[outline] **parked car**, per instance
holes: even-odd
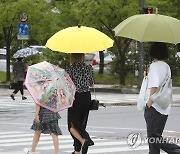
[[[0,48],[0,71],[6,71],[6,49],[2,48],[1,50]]]
[[[32,45],[29,47],[37,49],[41,54],[43,50],[46,49],[46,46],[33,45]]]
[[[1,48],[0,51],[0,71],[2,71],[6,72],[6,67],[7,63],[6,58],[6,49],[5,48]],[[12,66],[10,66],[10,70],[12,73]]]
[[[95,54],[93,53],[88,53],[90,54],[85,54],[85,63],[88,64],[92,65],[93,60],[95,56]]]
[[[95,53],[85,54],[85,62],[92,65],[92,66],[94,70],[94,72],[98,72],[99,71],[99,67],[100,61],[99,52],[93,52]],[[113,60],[114,56],[109,53],[108,51],[104,51],[104,72],[106,73],[110,73],[110,67]]]

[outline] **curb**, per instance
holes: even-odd
[[[101,92],[114,93],[129,94],[138,94],[139,92],[139,90],[134,88],[130,89],[131,88],[95,88],[96,93],[97,92]],[[94,92],[94,88],[90,88],[91,92]]]
[[[95,90],[96,92],[100,92],[115,93],[130,94],[138,94],[139,92],[139,90],[134,88],[100,88],[96,87]],[[3,84],[2,85],[1,83],[0,88],[5,89],[9,89],[9,85]],[[94,92],[94,88],[90,88],[91,92]]]
[[[139,94],[139,89],[135,88],[131,87],[133,88],[119,88],[103,87],[104,88],[98,87],[100,88],[96,87],[95,90],[97,92],[101,92],[112,93],[127,94]],[[9,89],[9,85],[5,84],[0,84],[0,88],[7,89]],[[173,94],[180,94],[180,90],[179,86],[178,89],[176,88],[177,89],[173,89]],[[94,92],[94,88],[90,88],[91,92]]]

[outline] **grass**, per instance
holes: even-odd
[[[180,86],[180,76],[174,76],[172,79],[173,85],[177,85]]]
[[[103,75],[95,73],[94,75],[95,81],[95,83],[100,84],[104,84],[115,85],[113,86],[119,85],[119,76],[117,75],[103,74]],[[126,84],[125,86],[130,86],[139,84],[138,83],[138,77],[132,76],[127,76],[125,80]],[[0,72],[0,83],[5,83],[6,79],[6,73],[1,71]],[[174,76],[172,80],[173,81],[173,85],[180,85],[180,76]],[[12,78],[12,75],[11,76]]]
[[[106,84],[119,85],[119,76],[117,75],[110,75],[106,74],[100,75],[96,73],[95,75],[94,73],[95,83],[102,84]],[[129,86],[138,85],[138,77],[132,76],[126,76],[125,81],[126,82],[125,86]],[[180,86],[180,76],[174,76],[172,79],[173,85],[176,86]]]
[[[0,72],[0,82],[5,82],[6,80],[6,76],[5,72],[1,71]]]
[[[108,84],[115,85],[119,85],[119,76],[117,75],[103,74],[103,75],[95,73],[94,76],[95,79],[95,83],[100,84]],[[125,86],[128,86],[137,85],[138,81],[138,77],[131,76],[127,76],[125,80],[126,84]]]
[[[0,83],[2,83],[6,84],[6,72],[2,71],[0,71]],[[11,80],[12,78],[12,73],[11,75]]]

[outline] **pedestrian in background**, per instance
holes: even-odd
[[[152,43],[149,53],[150,57],[154,60],[150,66],[148,73],[148,84],[147,91],[146,106],[144,114],[145,119],[147,128],[147,132],[149,148],[149,154],[160,154],[160,149],[170,154],[180,154],[180,148],[178,145],[166,142],[162,137],[162,135],[168,116],[170,113],[171,107],[171,103],[166,109],[162,109],[157,103],[152,101],[150,97],[156,92],[158,88],[165,79],[169,73],[171,78],[171,71],[169,66],[164,60],[168,59],[169,56],[167,47],[165,43],[155,42],[156,43]]]
[[[86,127],[88,119],[90,103],[91,99],[91,95],[89,87],[93,84],[93,69],[91,65],[88,65],[84,63],[84,54],[78,53],[74,53],[70,55],[70,65],[66,70],[69,74],[76,87],[75,99],[71,108],[68,108],[68,129],[74,141],[74,152],[71,153],[74,154],[80,154],[80,150],[82,154],[86,154],[88,150],[88,146],[94,145],[94,143],[91,139],[87,131],[86,132]]]
[[[31,129],[35,131],[32,144],[31,150],[30,150],[27,148],[24,149],[24,154],[35,154],[35,151],[40,138],[41,133],[48,134],[50,134],[52,137],[54,148],[54,154],[59,154],[59,142],[58,135],[62,135],[62,133],[58,124],[58,119],[60,119],[61,118],[59,114],[51,111],[36,104],[35,114],[35,118],[32,127],[31,125]]]
[[[14,101],[15,99],[15,95],[19,90],[22,96],[22,100],[24,100],[28,98],[24,96],[24,91],[23,84],[25,80],[27,69],[28,65],[23,61],[23,58],[17,58],[17,62],[14,64],[13,68],[13,72],[14,78],[17,83],[16,87],[15,85],[15,90],[13,92],[10,96]]]

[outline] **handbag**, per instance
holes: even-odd
[[[99,108],[99,100],[95,99],[93,99],[92,101],[91,99],[90,106],[90,110],[98,110]]]
[[[96,99],[96,93],[94,84],[94,80],[93,82],[93,86],[95,97],[95,99],[93,99],[90,101],[90,105],[89,110],[98,110],[99,108],[99,104],[100,106],[99,100]]]
[[[9,89],[14,89],[19,85],[15,82],[13,82],[9,84]]]
[[[173,104],[172,95],[172,79],[170,77],[170,72],[168,69],[168,73],[167,76],[160,86],[158,88],[156,92],[150,97],[153,102],[159,105],[162,109],[166,109],[172,102]]]
[[[140,91],[138,96],[137,105],[137,109],[139,110],[143,110],[145,108],[146,104],[145,100],[146,102],[146,93],[148,85],[148,80],[147,75],[145,78],[144,76],[141,86]]]

